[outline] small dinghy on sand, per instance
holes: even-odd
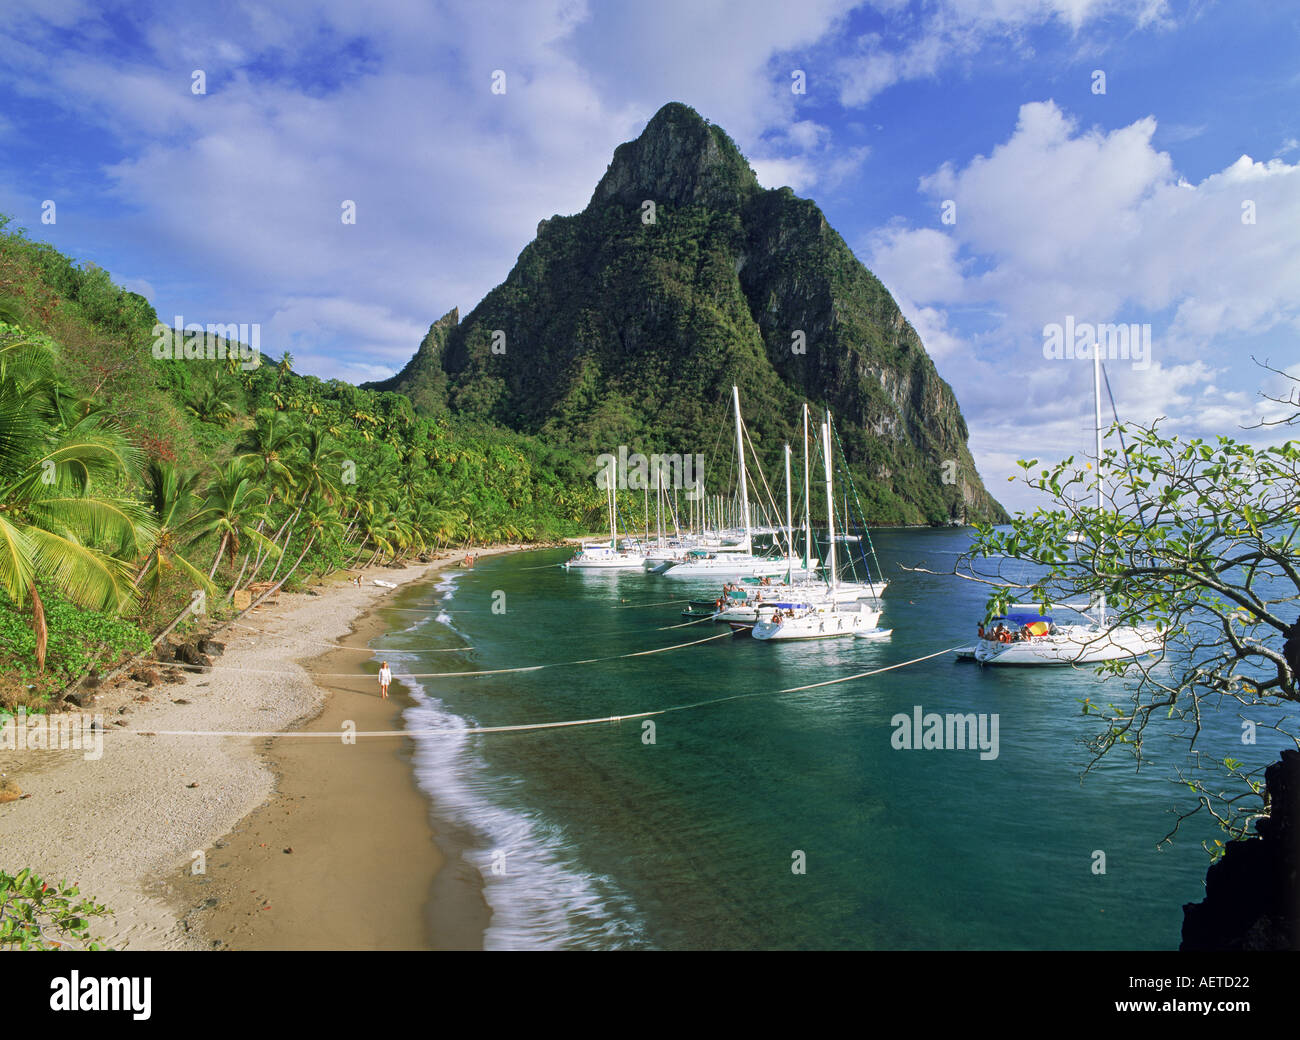
[[[398,586],[394,583],[378,579],[374,579],[373,584],[384,588],[393,589]]]

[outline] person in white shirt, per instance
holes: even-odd
[[[392,674],[386,661],[380,663],[381,665],[378,676],[381,692],[381,699],[387,699],[389,686],[392,678]]]

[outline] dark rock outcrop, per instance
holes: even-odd
[[[137,667],[131,672],[129,677],[133,680],[149,687],[156,686],[160,681],[160,676],[156,668],[146,665],[142,665]]]
[[[182,664],[201,668],[205,670],[210,669],[213,660],[206,654],[200,651],[196,643],[183,643],[175,647],[174,653],[176,661]]]
[[[1185,904],[1181,951],[1300,950],[1300,751],[1289,749],[1264,772],[1271,814],[1256,821],[1257,838],[1227,843],[1223,857],[1209,868],[1206,880],[1206,897],[1202,902]]]

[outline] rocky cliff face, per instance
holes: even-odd
[[[1205,901],[1185,904],[1181,950],[1217,951],[1234,950],[1300,950],[1300,751],[1284,750],[1280,760],[1264,770],[1270,814],[1255,821],[1258,838],[1227,843],[1224,856],[1207,870]]]
[[[455,311],[434,324],[416,356],[395,379],[369,386],[407,392],[422,410],[450,409],[556,439],[594,455],[626,443],[631,451],[709,452],[726,417],[730,386],[737,383],[756,447],[775,467],[784,440],[797,441],[801,400],[831,408],[870,521],[877,523],[942,523],[956,519],[1005,519],[1005,514],[984,488],[967,449],[967,429],[951,389],[938,375],[921,342],[881,283],[854,256],[815,204],[784,189],[765,191],[727,134],[676,102],[660,109],[637,140],[621,145],[583,213],[544,220],[508,276],[458,325]]]
[[[396,391],[404,393],[410,398],[417,411],[428,414],[445,408],[447,379],[441,363],[442,354],[449,336],[459,325],[459,308],[454,308],[431,325],[415,354],[401,371],[388,380],[363,384],[368,388],[380,391]]]

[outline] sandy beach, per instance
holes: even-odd
[[[383,632],[383,622],[369,613],[396,593],[372,583],[375,577],[403,587],[462,561],[458,553],[431,563],[367,570],[361,587],[336,574],[306,593],[286,594],[215,637],[227,645],[210,672],[187,674],[181,682],[147,687],[134,681],[103,688],[85,714],[103,714],[103,756],[88,760],[81,750],[0,751],[0,774],[20,787],[25,797],[0,806],[0,867],[12,872],[28,865],[46,879],[67,879],[114,912],[91,929],[115,949],[182,949],[479,948],[489,915],[475,874],[456,862],[440,877],[445,862],[434,841],[426,800],[415,788],[407,737],[363,738],[348,746],[337,738],[171,736],[163,731],[266,733],[294,730],[338,732],[347,720],[359,731],[400,729],[400,712],[410,701],[396,682],[387,701],[379,699],[372,655],[355,650]],[[475,550],[482,557],[518,547]],[[437,892],[438,913],[427,904]]]

